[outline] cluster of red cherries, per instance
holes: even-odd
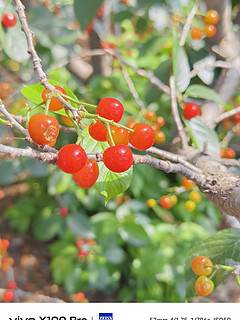
[[[127,171],[133,165],[133,155],[128,143],[138,150],[145,150],[149,148],[153,145],[155,138],[155,133],[151,126],[145,123],[135,123],[132,128],[125,127],[119,123],[124,113],[124,107],[117,99],[106,97],[101,100],[98,105],[96,110],[97,118],[92,117],[92,122],[89,127],[89,133],[92,138],[100,142],[108,142],[109,146],[102,154],[102,158],[103,162],[108,169],[113,172],[119,173]],[[99,174],[99,168],[97,162],[91,159],[88,159],[85,151],[79,144],[69,144],[62,147],[59,152],[57,158],[57,163],[60,169],[65,173],[72,174],[75,181],[81,188],[88,188],[95,184]],[[59,126],[58,122],[54,117],[44,114],[35,114],[30,119],[28,125],[28,131],[30,136],[35,143],[42,146],[47,145],[52,147],[55,143],[59,133]],[[48,107],[50,111],[55,111],[59,110],[63,107],[61,103],[56,97],[52,97]],[[42,97],[46,104],[50,93],[46,88],[42,93]],[[55,86],[58,91],[66,95],[65,89]]]

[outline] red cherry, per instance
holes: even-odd
[[[78,259],[82,259],[86,257],[89,253],[89,251],[85,249],[82,249],[78,251],[77,256]]]
[[[14,297],[14,292],[9,290],[7,290],[3,293],[2,302],[9,302],[13,301]]]
[[[101,123],[102,122],[96,121],[96,123],[91,123],[88,130],[89,130],[89,133],[92,138],[98,141],[103,142],[107,140],[107,128]]]
[[[66,216],[69,214],[69,209],[66,207],[61,207],[59,210],[61,216],[65,217]]]
[[[129,135],[128,130],[127,130],[124,128],[120,128],[116,126],[111,126],[111,131],[113,140],[115,144],[115,145],[122,144],[127,145],[129,140]],[[107,140],[110,146],[111,146],[111,143],[109,134],[107,132]]]
[[[80,249],[84,244],[85,243],[83,238],[81,238],[77,239],[77,241],[75,243],[76,247]]]
[[[99,173],[99,168],[97,162],[93,161],[95,160],[87,159],[85,166],[79,171],[73,174],[74,181],[81,187],[84,188],[89,188],[94,185],[97,180]]]
[[[236,126],[239,122],[240,124],[240,112],[239,112],[235,114],[234,113],[233,118],[234,123]]]
[[[52,97],[49,106],[49,110],[52,111],[56,111],[62,109],[63,107],[62,103],[59,101],[57,97]],[[44,101],[45,103],[47,100],[47,96],[45,95],[52,93],[49,90],[45,89],[44,90],[42,93],[42,98]],[[66,91],[62,88],[58,86],[54,86],[57,90],[66,95]],[[64,99],[67,101],[67,100],[65,97]]]
[[[2,25],[7,28],[12,27],[14,27],[15,26],[17,22],[17,18],[15,14],[13,13],[4,13],[2,16]]]
[[[63,172],[68,173],[75,173],[79,171],[83,168],[86,163],[87,159],[87,157],[86,153],[82,147],[76,144],[68,144],[61,148],[58,154],[57,161],[57,163],[59,167]]]
[[[123,115],[124,111],[123,105],[116,99],[107,97],[105,98],[104,98],[99,102],[96,113],[102,117],[113,121],[118,122],[120,121]]]
[[[8,249],[10,245],[10,241],[7,239],[3,239],[1,240],[0,241],[0,247],[4,248],[6,251]]]
[[[201,110],[199,106],[193,103],[187,103],[184,108],[183,110],[183,114],[186,119],[190,119],[201,115]]]
[[[145,150],[149,148],[153,145],[155,138],[155,134],[153,129],[148,124],[142,123],[137,123],[131,128],[135,131],[132,133],[132,131],[129,135],[129,141],[132,145],[134,147],[137,149],[141,150]]]
[[[28,128],[29,134],[33,141],[36,143],[40,145],[46,145],[51,143],[56,140],[59,133],[59,125],[57,121],[54,117],[42,114],[36,114],[31,117],[29,121]]]
[[[10,290],[15,290],[17,287],[17,282],[15,281],[9,281],[7,284],[6,288]]]
[[[165,209],[170,209],[173,205],[172,201],[170,197],[166,195],[167,196],[162,196],[159,201],[160,206]]]
[[[106,149],[103,154],[103,161],[106,167],[110,170],[114,172],[119,172],[117,173],[123,172],[127,170],[132,166],[133,162],[133,157],[131,149],[127,146],[122,144],[114,146],[113,146]]]

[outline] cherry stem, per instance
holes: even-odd
[[[108,134],[110,138],[111,146],[115,146],[114,140],[113,139],[111,130],[110,125],[108,122],[106,125],[107,126]]]
[[[51,101],[52,100],[48,98],[46,104],[45,115],[48,115],[49,107]]]
[[[240,287],[240,276],[238,275],[234,277],[236,278],[235,279],[239,287]]]
[[[69,95],[66,95],[60,92],[58,92],[60,95],[68,100],[73,102],[79,105],[83,105],[88,107],[97,108],[97,106],[84,102],[78,100],[68,96]]]
[[[4,125],[8,126],[9,122],[8,120],[5,120],[0,117],[0,123]]]
[[[107,125],[108,124],[110,125],[111,124],[118,127],[123,128],[131,132],[134,132],[134,130],[123,125],[119,123],[117,123],[112,120],[107,119],[102,117],[97,114],[91,114],[87,112],[84,112],[80,115],[82,115],[82,118],[95,119],[99,120]]]

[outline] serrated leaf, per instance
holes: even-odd
[[[128,170],[122,173],[117,173],[113,172],[106,168],[106,166],[102,163],[98,163],[99,167],[99,176],[97,181],[94,186],[100,194],[102,194],[105,198],[105,205],[112,198],[116,196],[126,190],[129,186],[131,182],[132,176],[132,171],[133,173],[132,167]],[[81,145],[87,153],[94,153],[98,152],[103,153],[109,146],[107,142],[99,142],[95,140],[89,135],[88,128],[84,128],[83,133],[82,132],[83,138]]]
[[[89,1],[83,0],[74,0],[74,9],[75,15],[80,24],[81,30],[84,31],[90,22],[92,22],[93,19],[96,15],[100,7],[103,2],[103,0],[87,0]]]
[[[202,121],[200,117],[195,117],[190,120],[190,121],[186,120],[184,121],[188,129],[191,138],[194,144],[197,149],[202,150],[204,149],[204,143],[207,143],[207,151],[208,153],[218,157],[219,155],[220,145],[217,134],[216,133],[213,129],[209,127]]]
[[[179,38],[174,31],[173,36],[172,59],[173,67],[173,72],[178,90],[181,92],[185,91],[188,86],[190,82],[190,68],[188,60],[188,58],[184,49],[184,48],[179,46]]]
[[[190,252],[188,259],[186,261],[186,274],[187,288],[186,297],[191,297],[196,295],[194,288],[194,284],[198,276],[193,273],[191,269],[191,262],[194,257],[201,255],[206,256],[212,260],[213,264],[218,264],[231,266],[240,264],[240,229],[225,229],[205,238],[194,246]],[[216,286],[223,282],[228,275],[229,277],[230,272],[220,270],[217,271],[212,280]]]
[[[210,100],[223,105],[223,103],[221,99],[217,93],[212,89],[202,85],[196,85],[198,84],[189,86],[184,95],[187,97],[189,96],[195,98],[200,98]]]

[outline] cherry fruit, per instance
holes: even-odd
[[[209,10],[206,14],[204,19],[205,23],[213,25],[217,24],[219,20],[219,15],[217,11],[212,9],[213,10]]]
[[[135,131],[132,133],[132,131],[129,135],[129,141],[134,148],[141,150],[145,150],[149,148],[153,145],[155,138],[155,134],[153,129],[148,124],[142,123],[137,123],[131,128]]]
[[[129,141],[129,134],[127,129],[115,126],[111,126],[111,131],[113,140],[115,145],[117,145],[122,144],[127,145]],[[109,134],[107,132],[107,140],[110,146],[111,146],[111,142]]]
[[[202,296],[207,296],[211,294],[214,289],[214,284],[212,280],[211,280],[207,277],[203,275],[196,280],[195,285],[195,290],[197,295]]]
[[[2,302],[12,302],[14,299],[14,292],[10,290],[7,290],[3,293]]]
[[[111,120],[112,120],[118,123],[121,119],[123,115],[124,111],[124,108],[120,101],[119,101],[116,99],[108,97],[107,97],[105,98],[104,98],[99,102],[96,113],[100,116],[106,119]]]
[[[7,28],[13,27],[15,26],[17,22],[17,18],[15,14],[10,12],[8,13],[4,13],[2,16],[2,25]]]
[[[62,103],[59,101],[57,97],[52,97],[49,106],[49,110],[52,111],[56,111],[62,109],[63,107]],[[51,93],[49,90],[45,89],[44,89],[42,93],[42,98],[44,102],[47,102],[47,95]],[[67,94],[65,90],[62,88],[58,86],[54,86],[57,90],[58,91],[66,95]],[[65,97],[64,99],[67,101],[67,100]]]
[[[77,172],[81,170],[84,166],[85,165],[87,160],[87,156],[85,150],[80,146],[76,144],[69,144],[64,146],[60,149],[60,150],[57,157],[57,163],[59,167],[63,172],[72,174]]]
[[[133,157],[131,149],[127,146],[122,144],[118,144],[120,145],[113,146],[106,149],[103,154],[103,161],[106,167],[110,170],[114,172],[118,172],[118,173],[126,171],[132,166],[133,162]]]
[[[190,190],[194,187],[195,184],[194,181],[191,180],[186,178],[187,177],[183,177],[181,180],[181,184],[184,188],[185,186],[185,189]]]
[[[216,34],[217,30],[215,26],[215,25],[208,24],[204,26],[204,32],[206,36],[207,37],[209,38],[214,36]]]
[[[170,209],[173,205],[172,201],[170,197],[166,195],[167,196],[163,196],[159,199],[159,203],[162,208],[166,209]]]
[[[35,114],[30,118],[28,126],[29,135],[36,144],[41,145],[48,145],[56,141],[57,137],[59,133],[59,125],[57,121],[54,117],[48,115],[40,114]]]
[[[90,124],[89,129],[88,128],[90,136],[97,141],[103,142],[107,140],[107,129],[101,122],[97,121],[94,123]]]
[[[83,188],[89,188],[94,185],[97,180],[99,173],[99,168],[97,162],[93,161],[95,160],[87,159],[86,163],[83,168],[79,171],[73,174],[74,182],[75,180],[76,184]]]
[[[203,256],[196,256],[192,261],[191,265],[193,272],[199,276],[203,276],[202,275],[206,276],[211,274],[213,270],[212,268],[213,264],[211,260],[207,257]]]
[[[197,116],[200,116],[201,114],[201,110],[199,106],[193,103],[188,103],[184,106],[183,113],[183,114],[186,119],[191,119]]]
[[[199,28],[193,27],[190,32],[190,35],[193,40],[200,40],[203,36],[203,31]]]

